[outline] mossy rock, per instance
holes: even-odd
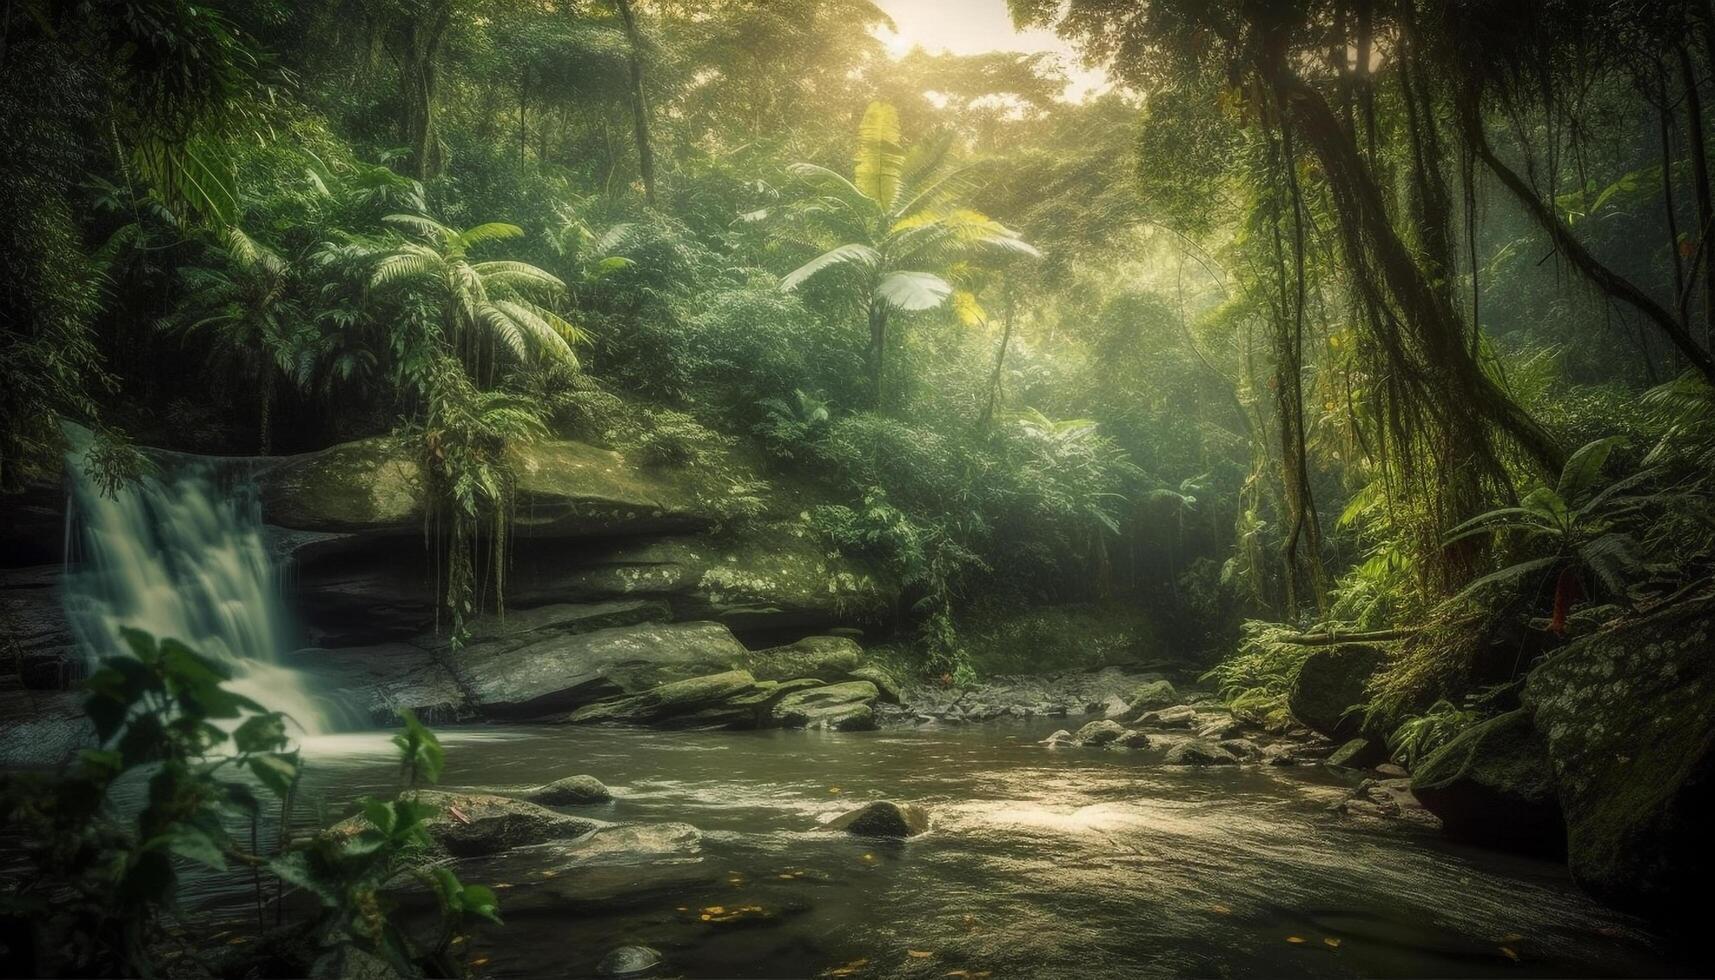
[[[420,463],[395,440],[377,437],[333,446],[318,452],[286,458],[257,477],[266,522],[290,529],[337,532],[401,530],[422,525],[424,481]]]
[[[1698,922],[1710,874],[1715,871],[1715,837],[1709,832],[1709,814],[1715,811],[1715,597],[1706,595],[1628,622],[1618,622],[1561,650],[1530,673],[1522,697],[1546,743],[1556,791],[1566,820],[1568,864],[1575,879],[1592,894],[1616,906],[1654,917],[1686,922]]]
[[[1427,758],[1412,777],[1411,790],[1418,800],[1441,820],[1444,833],[1454,839],[1528,853],[1557,856],[1565,850],[1565,828],[1556,795],[1546,742],[1533,724],[1530,710],[1517,709],[1467,728]]]
[[[1365,702],[1369,680],[1387,661],[1388,655],[1383,649],[1369,644],[1348,643],[1316,648],[1304,661],[1289,693],[1289,709],[1294,718],[1306,726],[1336,741],[1346,741],[1360,734],[1363,726],[1361,711],[1351,710]]]
[[[850,638],[834,636],[810,636],[788,645],[753,651],[748,660],[749,669],[760,680],[785,680],[799,678],[816,678],[832,684],[847,679],[861,665],[863,652],[860,646]]]
[[[869,730],[877,727],[872,704],[879,695],[877,688],[869,681],[852,681],[795,692],[786,696],[773,706],[771,714],[774,723],[786,728],[826,728],[846,731]]]
[[[543,806],[568,806],[600,804],[610,802],[613,797],[607,786],[593,776],[581,774],[562,778],[540,786],[525,796],[526,800]]]
[[[568,716],[567,721],[576,724],[600,722],[614,722],[632,724],[658,724],[676,717],[693,714],[723,704],[736,696],[752,692],[757,688],[757,681],[748,671],[734,670],[663,684],[635,695],[607,700],[584,706]]]

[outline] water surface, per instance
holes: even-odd
[[[594,854],[558,843],[460,866],[464,879],[501,885],[506,926],[486,929],[473,942],[488,974],[505,977],[589,975],[607,949],[635,942],[662,950],[674,974],[691,977],[906,976],[1130,977],[1135,976],[1659,976],[1695,972],[1667,942],[1577,893],[1561,866],[1457,847],[1432,838],[1346,829],[1325,813],[1347,785],[1319,768],[1176,769],[1124,752],[1038,747],[1046,726],[1001,724],[861,733],[682,733],[561,727],[448,730],[445,786],[510,791],[584,771],[609,783],[617,802],[574,812],[633,825],[690,824],[701,831],[700,845],[666,832],[655,852]],[[311,796],[388,792],[396,773],[385,735],[319,737],[308,744]],[[919,803],[933,812],[933,831],[908,843],[868,841],[821,830],[821,823],[866,801],[884,798]]]

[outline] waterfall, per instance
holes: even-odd
[[[66,467],[74,480],[72,507],[68,509],[66,608],[80,648],[88,664],[124,651],[121,627],[139,628],[162,638],[175,638],[232,669],[231,689],[288,716],[308,735],[327,730],[327,711],[308,690],[305,676],[279,662],[294,638],[273,562],[265,546],[259,497],[254,482],[234,464],[213,461],[173,462],[105,497],[84,472],[82,455],[74,449]]]

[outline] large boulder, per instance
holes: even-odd
[[[1336,741],[1345,741],[1361,733],[1363,719],[1349,709],[1364,702],[1369,681],[1387,660],[1387,653],[1377,646],[1357,643],[1343,643],[1317,648],[1305,659],[1292,686],[1289,697],[1289,709],[1294,717],[1308,727]]]
[[[1180,695],[1170,681],[1164,679],[1142,683],[1125,696],[1126,712],[1122,720],[1131,721],[1150,711],[1173,706],[1181,703]]]
[[[518,535],[580,538],[704,529],[713,519],[685,489],[619,454],[577,442],[548,441],[508,446],[508,464],[514,476],[516,497],[511,526]],[[266,522],[285,528],[329,532],[394,532],[420,528],[424,513],[425,483],[415,447],[398,439],[372,438],[276,461],[258,476]]]
[[[1558,855],[1565,847],[1565,828],[1556,796],[1546,741],[1536,729],[1529,710],[1517,709],[1467,728],[1421,763],[1410,784],[1413,796],[1441,820],[1444,832],[1455,839],[1530,853]]]
[[[826,825],[829,829],[840,830],[859,836],[897,838],[906,838],[926,833],[930,825],[928,811],[914,804],[901,804],[886,800],[869,803],[860,808],[837,817]]]
[[[760,680],[786,680],[800,678],[814,678],[830,683],[846,680],[862,663],[862,649],[853,639],[839,636],[810,636],[788,645],[769,648],[753,652],[748,661],[749,670]]]
[[[514,848],[581,837],[607,825],[602,822],[562,814],[533,803],[490,794],[432,790],[409,790],[401,796],[438,808],[437,812],[425,822],[425,828],[434,844],[450,856],[464,858],[490,855]],[[353,823],[348,821],[336,826],[336,832]]]
[[[657,724],[707,712],[711,708],[719,707],[737,696],[755,691],[758,683],[748,671],[735,670],[662,684],[637,694],[588,704],[570,714],[566,720],[575,724],[606,722],[643,725]]]
[[[1696,922],[1715,863],[1715,840],[1708,823],[1715,802],[1715,596],[1706,595],[1606,629],[1570,644],[1530,673],[1522,696],[1544,738],[1566,827],[1569,868],[1577,881],[1596,896],[1617,906],[1656,917]]]
[[[704,622],[628,626],[570,635],[557,635],[519,645],[473,648],[447,661],[462,687],[482,712],[492,717],[523,718],[557,715],[616,695],[637,694],[677,681],[734,670],[742,661],[746,651],[723,625]]]
[[[789,728],[826,728],[849,731],[875,729],[877,725],[872,704],[879,696],[876,686],[867,681],[850,681],[794,692],[778,700],[771,709],[771,718],[776,725]]]

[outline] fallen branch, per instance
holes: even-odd
[[[1335,632],[1308,634],[1282,634],[1269,637],[1274,642],[1306,646],[1332,645],[1342,643],[1384,642],[1405,639],[1417,634],[1420,630],[1416,628],[1400,628],[1363,632],[1346,633]]]

